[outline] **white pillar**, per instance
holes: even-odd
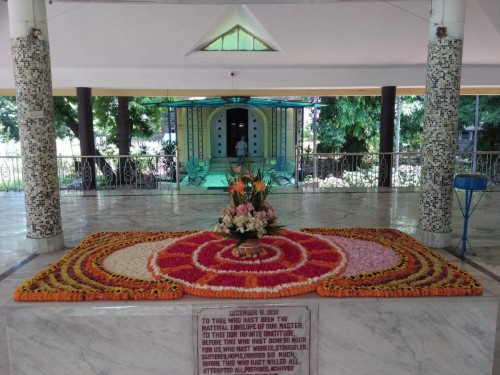
[[[12,39],[30,36],[32,28],[40,29],[45,39],[48,40],[48,31],[46,9],[44,0],[15,0],[8,3],[10,33]]]

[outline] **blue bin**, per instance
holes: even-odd
[[[487,177],[477,174],[459,174],[455,176],[454,185],[455,188],[465,190],[486,190],[487,186]]]

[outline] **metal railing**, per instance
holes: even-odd
[[[291,181],[297,186],[324,188],[365,188],[382,186],[403,187],[421,187],[421,173],[422,153],[358,153],[296,154],[295,173],[290,172],[283,184],[288,185]],[[108,190],[162,190],[179,189],[180,185],[178,154],[172,155],[82,156],[57,156],[59,184],[61,191]],[[457,152],[455,168],[456,173],[474,173],[486,175],[489,187],[500,187],[500,152]],[[0,156],[0,191],[23,191],[23,181],[21,160],[20,156]]]
[[[178,155],[129,155],[125,156],[57,156],[57,164],[60,191],[109,190],[118,190],[179,189],[179,177],[177,165]],[[0,191],[22,191],[24,186],[22,174],[21,157],[0,157]]]
[[[22,165],[22,161],[20,156],[0,156],[0,191],[19,191],[23,190]]]
[[[398,187],[421,187],[421,175],[422,153],[332,153],[302,154],[296,153],[296,175],[300,177],[294,181],[297,187],[301,184],[317,188],[361,188],[385,186]],[[456,174],[463,173],[475,173],[487,176],[489,187],[500,187],[500,152],[457,152],[455,168]]]

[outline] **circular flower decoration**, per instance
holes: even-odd
[[[169,279],[178,282],[186,292],[206,297],[264,298],[296,295],[315,290],[322,279],[342,273],[348,260],[343,250],[327,239],[310,234],[283,230],[282,236],[266,236],[261,240],[266,252],[265,256],[251,259],[235,257],[231,251],[236,241],[232,239],[222,239],[215,233],[207,231],[187,236],[178,240],[159,251],[154,252],[149,263],[150,270],[157,279]]]
[[[21,284],[13,294],[16,301],[74,301],[85,300],[172,299],[181,297],[184,292],[202,296],[221,298],[259,298],[292,296],[316,290],[320,295],[332,297],[399,297],[481,295],[483,290],[481,283],[465,271],[400,231],[384,228],[311,228],[298,232],[283,230],[282,236],[266,236],[262,239],[265,255],[255,258],[234,257],[231,252],[235,239],[222,238],[214,232],[103,232],[91,234],[77,247],[66,254],[58,261]]]

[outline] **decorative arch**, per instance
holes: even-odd
[[[228,157],[228,152],[227,145],[228,141],[227,126],[227,111],[236,108],[240,108],[248,110],[247,124],[248,130],[247,140],[249,157],[264,157],[264,142],[265,144],[264,133],[265,115],[258,108],[243,106],[232,106],[230,107],[222,107],[215,110],[209,118],[211,143],[211,157],[215,158],[222,157]]]

